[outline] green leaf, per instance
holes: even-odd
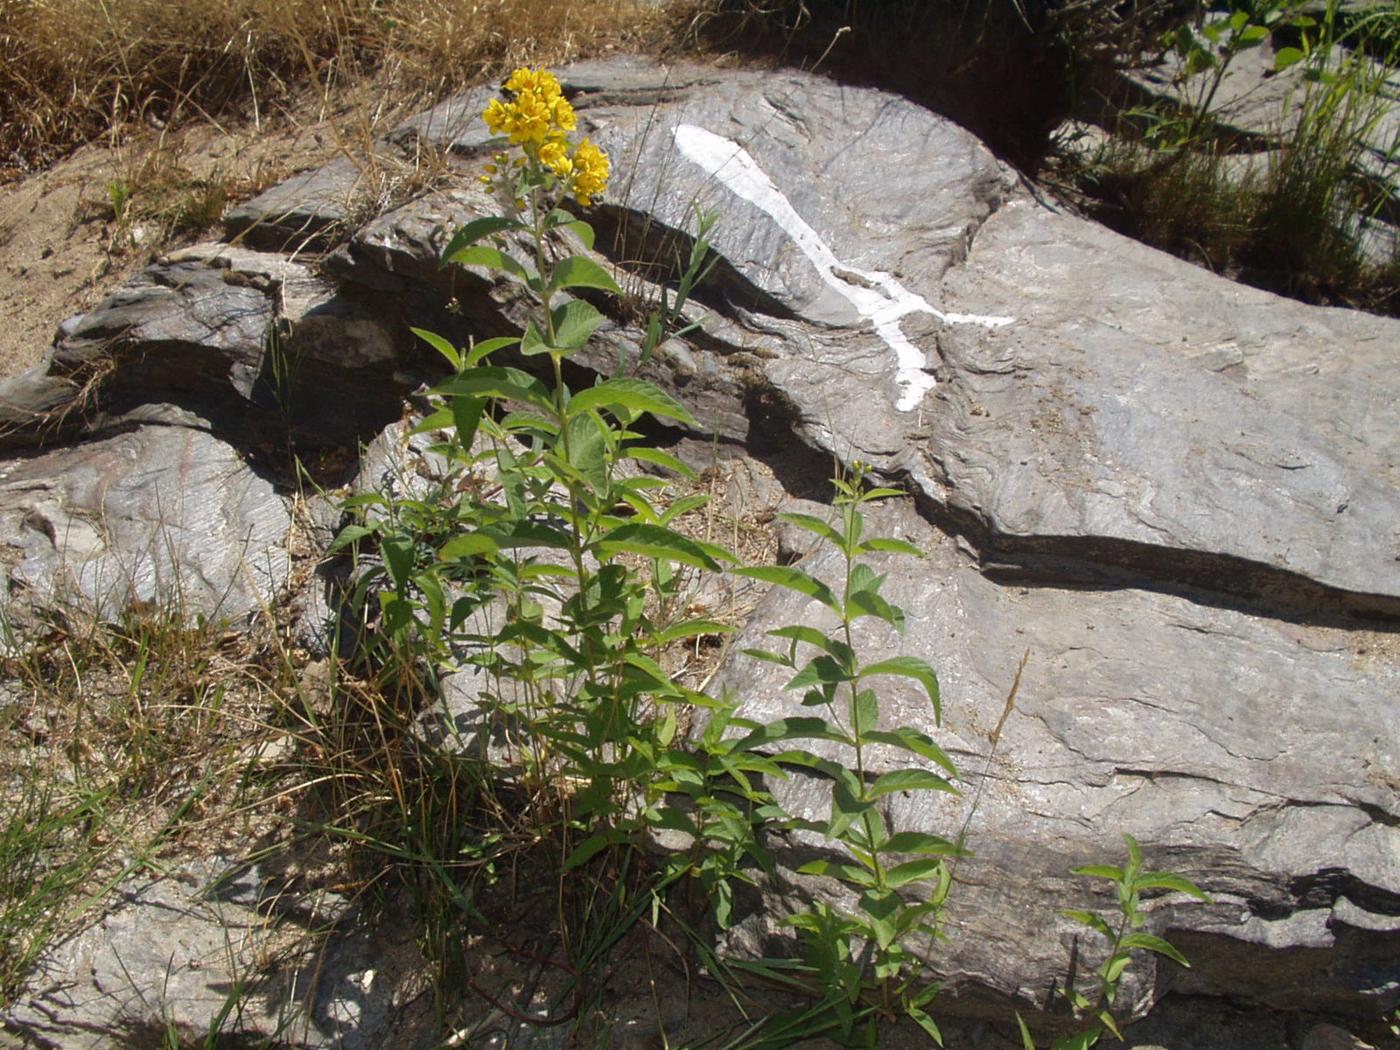
[[[1098,932],[1110,941],[1114,939],[1115,933],[1103,918],[1093,913],[1077,909],[1062,909],[1060,914]]]
[[[819,601],[840,615],[841,611],[838,601],[829,587],[799,569],[782,566],[752,566],[732,570],[735,574],[782,586],[806,595]]]
[[[595,240],[593,229],[588,223],[575,217],[570,213],[561,209],[553,209],[545,219],[545,229],[561,228],[570,230],[583,242],[585,247],[591,250],[594,246]]]
[[[783,513],[778,515],[779,519],[793,524],[824,539],[838,547],[844,547],[844,538],[840,532],[826,521],[811,515],[795,513]]]
[[[614,280],[602,266],[584,256],[571,256],[558,262],[555,266],[551,280],[546,291],[550,294],[563,289],[573,287],[595,288],[615,294],[621,294],[621,290]]]
[[[881,846],[880,853],[909,854],[924,856],[958,856],[967,853],[963,848],[938,836],[922,832],[902,831],[893,835]]]
[[[1136,948],[1145,950],[1168,957],[1183,967],[1189,968],[1190,964],[1184,956],[1174,947],[1162,938],[1147,933],[1130,933],[1124,937],[1120,943],[1120,947],[1127,949]]]
[[[823,654],[811,660],[783,687],[788,690],[802,689],[817,684],[836,685],[850,680],[851,676],[837,661]]]
[[[673,455],[644,445],[636,445],[623,448],[622,457],[652,464],[673,472],[685,478],[691,478],[695,477],[695,471]]]
[[[897,934],[897,914],[901,906],[900,898],[892,893],[873,891],[868,891],[861,895],[859,902],[863,913],[867,917],[869,927],[881,949],[887,949],[894,941]]]
[[[1016,1017],[1023,1044],[1023,1050],[1037,1050],[1029,1030],[1021,1015],[1016,1011]]]
[[[851,706],[851,730],[859,743],[863,743],[867,733],[877,728],[879,713],[878,697],[873,690],[864,689],[857,691]]]
[[[1121,1042],[1124,1041],[1122,1034],[1118,1027],[1117,1023],[1107,1009],[1102,1009],[1096,1015],[1098,1019],[1108,1030],[1113,1036]]]
[[[830,637],[814,628],[804,625],[793,625],[768,631],[769,636],[807,643],[827,653],[838,661],[849,664],[853,653],[845,643]]]
[[[924,1009],[912,1007],[907,1010],[907,1015],[912,1019],[926,1032],[936,1045],[940,1047],[944,1045],[940,1029]]]
[[[643,523],[630,523],[613,529],[592,545],[591,550],[609,556],[624,552],[668,560],[715,572],[721,571],[718,559],[733,560],[733,556],[716,545],[688,538],[665,527]]]
[[[914,882],[924,881],[938,872],[945,862],[941,858],[925,858],[901,863],[886,870],[886,884],[892,888],[899,888]]]
[[[857,553],[889,552],[906,554],[921,558],[925,557],[925,552],[913,544],[906,541],[890,537],[873,537],[863,541],[858,545]]]
[[[554,327],[555,345],[558,349],[575,350],[582,348],[605,319],[603,315],[589,303],[580,299],[574,299],[554,309],[551,313]]]
[[[904,769],[891,771],[881,775],[867,791],[867,798],[877,798],[894,792],[905,791],[938,791],[956,794],[957,790],[945,779],[929,771],[917,769]]]
[[[897,656],[866,666],[861,673],[862,679],[879,675],[891,675],[909,678],[923,685],[934,710],[936,724],[941,722],[941,708],[939,684],[935,673],[929,663],[922,659],[910,656]]]
[[[477,531],[452,537],[446,541],[438,551],[438,560],[444,562],[453,562],[497,553],[500,549],[495,540],[483,532]]]
[[[1116,983],[1120,978],[1123,972],[1131,962],[1131,958],[1127,953],[1115,955],[1106,960],[1099,969],[1099,973],[1102,979],[1109,983]]]
[[[451,414],[461,447],[470,450],[486,404],[484,398],[459,395],[452,398],[451,407]]]
[[[356,524],[351,524],[342,529],[337,535],[328,549],[328,553],[334,553],[354,543],[359,540],[376,534],[378,529]]]
[[[520,351],[523,356],[534,356],[551,353],[557,349],[549,344],[544,333],[533,318],[527,321],[520,345]]]
[[[381,550],[387,572],[396,589],[402,591],[405,587],[411,575],[414,562],[414,549],[411,540],[399,538],[383,540]]]
[[[1186,894],[1207,903],[1212,903],[1212,898],[1189,880],[1177,874],[1165,872],[1148,872],[1138,877],[1135,884],[1139,890],[1157,888],[1170,890]]]
[[[824,718],[794,717],[774,721],[760,725],[736,743],[732,751],[746,751],[794,739],[826,739],[853,746],[853,741],[843,733],[832,727]]]
[[[569,413],[600,408],[611,410],[624,409],[632,413],[649,413],[658,418],[675,420],[687,425],[697,425],[689,412],[667,393],[648,381],[628,378],[615,378],[606,380],[576,394],[571,399],[567,409]]]
[[[581,414],[570,419],[566,429],[568,462],[587,482],[593,493],[600,499],[606,497],[608,485],[608,475],[606,459],[607,436],[603,422],[594,414]]]
[[[1280,72],[1305,59],[1305,53],[1297,47],[1282,47],[1275,53],[1274,68],[1275,72]]]
[[[571,549],[572,541],[570,534],[562,529],[555,528],[541,522],[519,521],[511,523],[508,527],[499,529],[495,528],[481,530],[502,549],[512,549],[540,547],[567,550]]]
[[[863,736],[862,744],[878,743],[896,747],[918,755],[936,763],[946,770],[955,778],[959,775],[955,765],[945,752],[925,734],[908,727],[901,727],[894,730],[866,732]]]
[[[496,337],[474,343],[463,360],[463,367],[473,367],[479,364],[485,357],[499,349],[518,344],[520,341],[520,337]]]
[[[447,340],[428,330],[416,328],[410,328],[414,335],[438,351],[456,371],[462,367],[462,358],[456,348]]]
[[[497,249],[480,245],[476,245],[456,251],[446,258],[447,262],[457,263],[464,266],[479,266],[484,268],[505,271],[525,281],[530,279],[529,273],[519,262],[509,255]]]
[[[548,412],[553,410],[553,401],[547,388],[538,380],[519,369],[490,366],[476,368],[449,378],[434,388],[433,393],[444,395],[464,395],[493,397],[525,402]]]
[[[458,229],[442,252],[443,264],[453,261],[451,257],[483,238],[511,229],[527,229],[520,221],[502,216],[487,216],[470,221]]]
[[[702,619],[688,619],[672,625],[652,635],[651,642],[656,645],[663,646],[682,639],[734,633],[736,629],[733,625],[714,620]]]
[[[1072,874],[1083,876],[1108,879],[1118,883],[1123,881],[1123,869],[1117,867],[1101,865],[1087,865],[1070,869]]]
[[[612,840],[611,835],[600,833],[588,837],[575,848],[564,861],[563,870],[568,871],[581,866],[611,844]]]
[[[874,616],[888,623],[898,631],[903,632],[905,624],[904,613],[900,608],[886,601],[874,589],[853,591],[849,597],[848,610],[854,609],[858,613],[850,619],[858,619],[860,615]]]
[[[797,870],[797,874],[816,876],[830,876],[852,885],[868,888],[872,888],[877,884],[874,875],[867,869],[854,865],[821,860],[817,860],[803,865]]]
[[[409,433],[413,436],[438,430],[447,430],[455,426],[451,408],[442,408],[424,417]]]

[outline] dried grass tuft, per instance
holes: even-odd
[[[77,144],[136,123],[162,127],[194,118],[220,119],[232,114],[256,119],[294,88],[309,82],[325,89],[371,73],[387,92],[429,101],[461,85],[524,62],[558,63],[611,50],[646,47],[664,33],[669,18],[656,5],[637,0],[567,0],[548,4],[529,0],[120,0],[0,0],[0,166],[21,172],[49,162]]]

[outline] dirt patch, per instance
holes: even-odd
[[[399,118],[399,110],[380,104],[369,87],[341,91],[330,105],[310,91],[279,112],[239,124],[193,126],[180,130],[144,129],[117,142],[88,144],[50,168],[0,187],[0,317],[0,376],[14,375],[43,361],[60,321],[93,307],[163,251],[213,235],[226,208],[300,171],[315,167],[338,155],[350,156],[363,167],[378,191],[383,176],[376,168],[374,137]]]

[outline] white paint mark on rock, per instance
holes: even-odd
[[[878,335],[895,352],[898,365],[896,381],[903,393],[895,405],[899,411],[912,411],[936,382],[925,369],[925,354],[904,335],[899,321],[910,313],[928,313],[949,324],[976,324],[991,328],[1009,325],[1015,318],[940,312],[922,297],[909,291],[888,273],[862,269],[842,263],[814,229],[801,216],[743,146],[695,125],[681,124],[671,131],[680,152],[739,196],[768,214],[790,237],[817,270],[824,282],[853,307],[861,319],[871,321]]]

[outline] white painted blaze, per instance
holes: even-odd
[[[887,272],[866,270],[842,263],[814,229],[798,214],[784,194],[744,148],[731,140],[694,125],[682,124],[672,130],[673,139],[681,154],[724,185],[737,196],[762,210],[785,232],[816,269],[823,281],[852,306],[861,319],[870,321],[879,337],[895,352],[897,364],[896,382],[902,393],[895,406],[901,411],[912,411],[936,382],[925,369],[925,353],[904,335],[899,321],[910,313],[928,313],[949,324],[975,324],[996,328],[1013,322],[1013,318],[940,312],[922,297],[909,291]]]

